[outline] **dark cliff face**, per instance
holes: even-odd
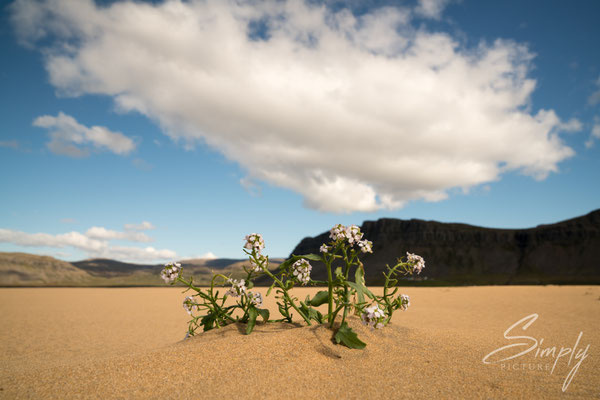
[[[424,256],[427,265],[420,276],[429,280],[460,284],[555,283],[600,283],[600,209],[584,216],[550,225],[543,225],[528,229],[490,229],[461,224],[440,223],[436,221],[384,219],[373,221],[365,221],[361,227],[364,237],[374,242],[373,253],[362,257],[367,273],[366,279],[368,284],[381,284],[386,264],[393,265],[398,257],[405,256],[407,251]],[[328,232],[315,237],[303,239],[294,250],[293,254],[318,253],[320,245],[329,241]],[[314,264],[313,279],[324,279],[324,266]]]

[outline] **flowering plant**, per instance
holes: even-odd
[[[424,258],[408,252],[406,259],[399,258],[393,268],[388,265],[382,295],[376,295],[367,288],[364,279],[365,271],[359,255],[372,252],[373,242],[364,239],[359,227],[355,225],[346,227],[339,224],[330,229],[330,242],[320,246],[320,254],[294,255],[272,271],[269,267],[269,257],[262,254],[265,244],[261,234],[253,233],[245,237],[244,251],[249,257],[249,267],[243,267],[247,277],[238,280],[221,274],[214,275],[208,288],[195,287],[192,276],[188,279],[183,277],[181,265],[174,262],[166,264],[160,276],[170,285],[180,282],[196,293],[185,298],[182,306],[192,317],[189,323],[187,336],[194,335],[200,327],[205,331],[237,322],[246,324],[246,334],[252,333],[259,315],[266,322],[293,322],[293,312],[297,313],[307,325],[327,323],[332,330],[336,327],[333,339],[336,343],[359,349],[366,347],[345,321],[350,312],[360,316],[364,324],[374,329],[381,329],[389,323],[394,312],[399,309],[405,311],[411,303],[407,295],[398,293],[399,276],[420,273],[425,266]],[[254,287],[254,280],[262,275],[268,276],[272,282],[266,293],[268,297],[274,289],[280,318],[272,319],[269,309],[262,308],[263,296],[259,291],[251,291]],[[290,291],[297,285],[327,285],[327,290],[318,291],[313,297],[307,296],[305,300],[300,300]],[[327,273],[327,281],[319,281],[311,279],[312,266],[309,261],[320,261],[324,263]],[[317,307],[327,304],[327,313],[323,314]],[[218,287],[230,286],[221,296]],[[336,328],[337,316],[342,316]]]

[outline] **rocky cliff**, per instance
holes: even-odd
[[[393,265],[398,257],[409,251],[423,256],[426,261],[426,267],[419,278],[426,279],[428,283],[469,284],[581,283],[600,284],[600,209],[584,216],[553,224],[527,229],[492,229],[460,224],[418,220],[380,219],[376,221],[365,221],[361,227],[365,238],[374,242],[373,254],[369,254],[362,258],[367,274],[366,279],[368,284],[381,284],[386,264]],[[318,253],[321,244],[329,241],[328,232],[303,239],[294,250],[292,254]],[[314,265],[314,279],[325,279],[323,265]]]

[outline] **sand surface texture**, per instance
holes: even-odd
[[[185,398],[277,398],[281,399],[460,398],[600,398],[600,287],[591,286],[406,288],[402,291],[412,297],[409,311],[396,313],[391,324],[382,330],[371,331],[354,318],[349,322],[367,346],[365,350],[353,350],[331,343],[332,333],[325,326],[259,325],[251,336],[243,335],[245,327],[233,325],[182,341],[187,328],[188,315],[182,308],[183,293],[176,288],[103,289],[0,289],[0,347],[0,398]],[[524,352],[521,356],[493,364],[484,364],[482,358],[495,350],[516,343],[523,343],[498,352],[488,360],[495,361]],[[533,313],[539,315],[516,326],[506,335],[523,337],[508,339],[503,336],[510,326]],[[299,289],[294,293],[301,298],[317,289]],[[264,303],[275,313],[276,305],[271,297]]]

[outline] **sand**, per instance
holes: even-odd
[[[182,341],[186,331],[188,316],[180,305],[185,295],[177,288],[53,289],[0,289],[0,347],[0,398],[184,398],[299,398],[493,398],[600,398],[600,286],[519,286],[515,287],[407,288],[402,291],[410,295],[412,303],[408,311],[396,313],[391,324],[382,330],[371,331],[354,318],[349,322],[368,346],[363,350],[353,350],[331,343],[331,332],[324,326],[299,326],[279,324],[259,325],[251,336],[243,335],[244,326],[233,325]],[[542,343],[522,356],[494,364],[484,364],[482,358],[496,349],[519,342],[525,345],[508,349],[489,359],[494,361],[533,347],[534,339]],[[502,334],[512,325],[533,313],[539,317],[525,330],[519,325],[506,335],[526,337],[521,339],[505,339]],[[543,355],[535,351],[556,347],[554,354]],[[301,298],[316,289],[302,289],[295,292]],[[563,393],[563,388],[572,370],[575,374]],[[270,300],[265,304],[274,311],[274,303]],[[573,356],[567,351],[574,348]]]

